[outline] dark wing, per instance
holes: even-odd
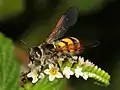
[[[65,13],[64,13],[60,19],[55,27],[50,35],[46,40],[46,43],[51,43],[56,40],[64,36],[64,35],[68,29],[68,28],[72,26],[77,22],[78,16],[78,9],[73,7],[69,8],[69,10]]]
[[[97,40],[93,40],[95,41],[88,41],[90,42],[86,41],[88,42],[83,42],[83,47],[86,48],[94,48],[100,45],[101,42]]]

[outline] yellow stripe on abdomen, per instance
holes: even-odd
[[[57,48],[55,48],[59,51],[67,51],[67,48],[65,43],[60,41],[58,41],[56,45]]]
[[[60,42],[60,40],[57,44],[57,46],[62,47],[66,46],[66,45],[64,42]]]
[[[74,44],[74,42],[69,38],[65,38],[60,41],[62,41],[68,43],[66,45],[68,53],[69,52],[74,52],[74,47],[75,49]]]
[[[65,39],[60,40],[66,42],[68,44],[66,45],[74,44],[74,43],[71,39],[67,38],[63,38]]]

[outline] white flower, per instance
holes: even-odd
[[[81,65],[85,63],[84,61],[84,57],[80,57],[79,55],[79,64]]]
[[[32,82],[32,83],[36,83],[38,80],[38,74],[36,70],[35,69],[33,70],[29,73],[28,72],[27,77],[31,77],[33,79]]]
[[[49,69],[44,70],[44,73],[49,75],[49,80],[52,81],[56,78],[63,78],[63,75],[59,72],[57,71],[59,70],[58,67],[53,65],[54,64],[49,64]]]
[[[86,81],[88,78],[88,73],[86,72],[83,73],[83,77]]]
[[[72,64],[76,62],[77,61],[70,58],[69,61],[70,64]]]
[[[71,71],[70,67],[66,66],[63,71],[63,75],[65,75],[67,79],[69,79],[71,74],[72,76],[74,74],[73,71]]]
[[[75,72],[75,76],[78,78],[80,77],[78,76],[83,76],[82,68],[78,66],[77,66],[74,72]]]
[[[39,78],[42,79],[46,76],[42,73],[40,73]]]
[[[78,79],[80,75],[82,77],[86,80],[88,79],[88,73],[86,72],[82,72],[82,68],[78,66],[77,66],[74,72],[75,72],[75,75]]]
[[[77,60],[78,57],[77,56],[73,56],[71,57],[75,60]]]
[[[87,59],[85,62],[86,65],[89,66],[94,66],[94,64]]]

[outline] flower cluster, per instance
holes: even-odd
[[[31,71],[31,72],[26,76],[31,77],[33,78],[32,83],[36,83],[39,79],[41,79],[45,77],[45,75],[48,75],[49,77],[49,81],[53,81],[56,78],[60,78],[67,77],[65,78],[69,79],[71,75],[75,75],[77,79],[78,78],[80,78],[81,77],[86,80],[89,78],[92,78],[106,85],[109,85],[110,75],[103,70],[102,70],[96,66],[91,62],[88,60],[84,60],[84,58],[79,56],[80,57],[76,56],[72,56],[72,58],[67,60],[64,60],[64,58],[60,58],[58,59],[58,63],[55,64],[55,65],[51,63],[52,64],[49,64],[47,68],[46,68],[41,72],[39,72],[39,69],[42,67],[37,67],[32,70]],[[29,67],[34,67],[31,62],[29,65]],[[71,61],[75,61],[76,62],[71,62]]]

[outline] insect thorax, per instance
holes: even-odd
[[[56,61],[54,60],[57,60],[58,55],[57,54],[59,53],[56,52],[53,44],[43,44],[45,45],[40,45],[36,47],[31,48],[30,55],[30,61],[32,61],[32,63],[36,66],[41,66],[42,67],[50,63],[55,63]]]

